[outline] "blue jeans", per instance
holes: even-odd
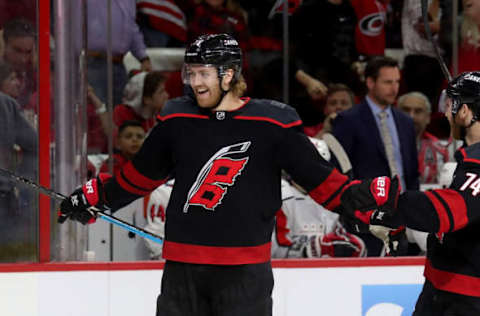
[[[141,25],[140,26],[140,31],[142,32],[144,39],[145,45],[148,47],[167,47],[168,44],[171,38],[170,36],[157,30],[152,28],[149,26],[145,24]]]

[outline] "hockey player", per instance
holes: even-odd
[[[408,191],[399,196],[397,208],[393,203],[381,207],[377,210],[364,213],[366,222],[392,227],[402,225],[421,231],[430,232],[427,244],[427,257],[424,274],[426,278],[423,289],[416,304],[414,316],[450,316],[458,315],[467,316],[480,315],[480,241],[479,236],[480,224],[478,220],[480,207],[479,197],[480,187],[480,125],[478,121],[480,113],[480,72],[467,72],[459,75],[449,83],[447,90],[447,110],[446,114],[450,124],[453,138],[464,140],[464,145],[455,154],[457,165],[449,188],[430,190],[425,192],[415,191]],[[345,195],[344,206],[357,210],[356,201],[347,199],[353,196],[360,199],[363,191],[365,200],[369,198],[371,192],[367,181],[350,189],[357,195]]]
[[[272,258],[301,258],[324,257],[362,257],[366,255],[366,246],[358,236],[346,232],[339,219],[339,215],[324,208],[318,204],[296,184],[285,177],[281,182],[282,206],[277,212],[274,232],[272,240]],[[330,161],[331,154],[327,145],[323,140],[309,137],[310,140],[324,159]]]
[[[225,34],[201,36],[186,49],[183,73],[184,82],[191,87],[192,94],[168,101],[158,118],[159,122],[153,129],[132,161],[126,164],[118,175],[109,179],[102,175],[72,193],[61,205],[62,216],[85,223],[94,221],[94,214],[87,209],[92,205],[99,207],[106,206],[114,210],[150,192],[171,177],[176,179],[167,208],[163,256],[166,260],[157,307],[157,316],[196,315],[240,316],[272,315],[273,276],[270,262],[271,240],[275,213],[281,206],[280,182],[282,169],[286,170],[296,182],[306,189],[315,201],[332,210],[340,207],[340,198],[347,187],[358,185],[323,160],[300,128],[302,123],[297,114],[290,106],[275,101],[240,98],[247,87],[241,75],[242,56],[237,40]]]

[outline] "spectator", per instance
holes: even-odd
[[[280,1],[274,0],[269,0],[255,1],[252,0],[248,1],[242,1],[242,6],[247,11],[248,21],[247,25],[250,36],[250,48],[248,52],[249,68],[249,94],[254,97],[271,97],[278,100],[283,100],[282,87],[272,87],[272,90],[278,90],[280,95],[278,97],[272,93],[266,96],[264,93],[265,89],[270,89],[266,86],[273,84],[269,80],[269,74],[266,68],[272,62],[282,57],[283,41],[283,32],[282,19],[283,7],[278,5]],[[281,72],[278,75],[274,74],[274,81],[281,85],[283,73]],[[289,15],[293,12],[291,4],[291,0],[289,2]],[[295,0],[296,3],[301,1]]]
[[[461,37],[459,45],[460,45],[458,53],[458,74],[467,71],[474,71],[480,69],[480,0],[463,0],[464,13],[461,25]]]
[[[22,19],[15,19],[7,22],[4,27],[3,33],[4,45],[3,61],[12,67],[17,74],[20,84],[20,91],[19,95],[16,99],[22,111],[29,104],[31,95],[33,94],[36,89],[37,84],[36,79],[36,75],[34,67],[35,49],[35,39],[36,37],[34,27],[29,21]]]
[[[245,57],[249,49],[250,40],[247,25],[247,16],[246,12],[239,4],[236,0],[201,0],[195,8],[194,15],[188,23],[188,38],[189,42],[198,37],[204,34],[217,34],[222,33],[229,34],[237,40]],[[248,63],[247,58],[244,58],[242,67],[248,80]]]
[[[188,39],[191,41],[201,35],[206,34],[226,33],[232,36],[238,41],[243,53],[248,49],[249,37],[247,26],[247,18],[245,10],[234,0],[201,0],[195,8],[194,14],[188,24]]]
[[[436,57],[434,49],[431,42],[426,37],[420,1],[416,0],[406,0],[403,5],[402,18],[402,39],[405,56],[403,67],[403,72],[406,92],[419,91],[426,95],[429,99],[429,103],[437,105],[444,79],[442,71]],[[440,28],[440,17],[441,13],[438,0],[429,0],[429,5],[428,9],[431,22],[429,24],[433,34],[435,42],[437,41]],[[436,107],[432,110],[436,112]]]
[[[121,101],[124,87],[128,80],[126,70],[123,63],[123,58],[126,53],[130,51],[140,62],[142,71],[148,71],[152,70],[151,62],[146,52],[146,48],[143,37],[135,20],[136,16],[136,6],[134,1],[130,0],[112,0],[111,10],[112,24],[111,28],[112,32],[112,36],[111,41],[112,45],[113,77],[113,104],[119,104]],[[103,102],[107,102],[107,84],[108,80],[107,71],[107,48],[108,44],[107,33],[107,9],[107,1],[87,0],[87,8],[88,28],[87,32],[88,44],[87,58],[88,76],[88,82],[93,87],[99,98]]]
[[[10,65],[0,61],[0,91],[9,96],[15,99],[19,98],[20,92],[20,82],[17,75],[15,71]]]
[[[439,173],[444,163],[449,161],[449,153],[447,148],[441,144],[438,138],[426,131],[426,128],[430,121],[431,107],[429,100],[426,96],[420,92],[410,92],[399,97],[397,102],[398,108],[410,116],[413,120],[415,129],[418,153],[418,158],[420,178],[420,182],[429,184],[438,183]]]
[[[137,12],[137,20],[141,31],[144,37],[144,40],[147,47],[183,47],[187,39],[187,27],[185,14],[173,0],[136,0]]]
[[[155,124],[155,116],[163,107],[169,96],[165,89],[166,77],[160,72],[154,71],[149,73],[145,72],[138,73],[131,78],[125,88],[124,94],[123,103],[115,107],[114,114],[114,122],[117,127],[121,126],[125,120],[136,120],[140,122],[147,133]]]
[[[331,123],[340,112],[348,109],[352,107],[355,102],[355,98],[352,90],[347,86],[343,84],[332,84],[328,86],[328,90],[323,111],[325,118],[323,122],[314,126],[304,127],[304,131],[308,136],[320,138],[325,133],[330,133],[332,129]]]
[[[351,3],[355,11],[357,22],[355,29],[355,42],[358,53],[366,57],[379,56],[383,56],[385,52],[386,42],[385,28],[386,18],[386,1],[370,0],[352,0]]]
[[[340,113],[335,120],[333,126],[333,134],[344,148],[351,162],[354,177],[362,179],[385,175],[399,175],[403,189],[414,190],[419,188],[418,169],[418,160],[413,121],[406,114],[391,106],[395,103],[398,92],[400,80],[400,72],[397,61],[388,57],[377,57],[371,59],[365,68],[365,75],[368,94],[363,102],[346,111]],[[369,256],[378,256],[383,248],[381,241],[369,233],[359,235],[366,243]]]
[[[137,121],[124,121],[119,128],[116,141],[116,145],[117,149],[113,156],[113,174],[117,174],[126,163],[132,159],[139,150],[145,138],[146,134],[141,123]],[[109,161],[105,161],[100,170],[100,172],[108,172],[108,167]]]
[[[97,96],[92,86],[88,86],[87,95],[87,124],[88,128],[87,143],[87,150],[88,154],[106,153],[108,150],[108,141],[107,136],[111,128],[110,117],[107,112],[105,103],[102,102]]]
[[[22,192],[22,188],[18,186],[8,178],[0,176],[0,214],[1,218],[0,223],[0,261],[32,260],[34,255],[32,252],[28,258],[23,257],[28,250],[27,242],[33,248],[35,238],[29,231],[30,229],[29,220],[36,217],[29,211],[34,209],[33,203],[33,195]],[[37,136],[32,127],[21,114],[17,103],[14,99],[0,91],[0,124],[2,127],[0,133],[0,167],[13,172],[21,176],[35,179],[34,171],[36,166],[36,160]],[[19,149],[22,154],[20,160],[18,154]],[[14,150],[16,146],[18,150]]]
[[[349,1],[339,0],[332,0],[322,1],[310,0],[303,3],[293,14],[291,20],[291,41],[293,48],[292,55],[297,62],[297,69],[324,83],[342,82],[351,87],[359,86],[351,67],[353,62],[357,60],[357,54],[354,35],[356,20],[355,12]],[[321,43],[321,49],[314,49],[311,43]],[[296,78],[303,84],[302,78]],[[300,75],[297,71],[296,76]]]
[[[4,24],[8,21],[14,19],[22,18],[27,20],[32,24],[36,23],[37,19],[37,2],[30,0],[18,0],[14,1],[0,1],[0,28],[3,28]]]

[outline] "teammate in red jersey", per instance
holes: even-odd
[[[414,316],[443,316],[458,315],[467,316],[480,315],[480,244],[479,240],[480,190],[480,125],[478,121],[480,113],[480,72],[464,72],[449,83],[447,90],[447,110],[446,114],[450,124],[453,138],[464,140],[464,145],[454,154],[458,164],[449,188],[430,190],[425,192],[415,191],[407,191],[399,196],[397,207],[392,204],[372,212],[366,218],[366,222],[391,227],[402,225],[421,231],[430,232],[427,245],[427,257],[424,274],[426,278],[423,289],[416,304]],[[355,198],[359,198],[364,191],[366,199],[370,198],[370,189],[363,183],[351,189],[356,192]],[[358,208],[354,201],[346,199],[344,205],[353,209]]]
[[[246,85],[241,73],[242,57],[238,42],[227,34],[199,36],[186,50],[183,77],[185,83],[191,87],[191,94],[168,101],[158,118],[159,122],[151,131],[137,155],[109,180],[102,176],[88,182],[62,203],[60,211],[71,219],[86,223],[92,220],[92,214],[86,209],[92,205],[99,207],[107,206],[115,210],[150,192],[170,178],[176,178],[167,209],[163,255],[166,260],[162,281],[162,288],[157,303],[157,316],[199,315],[237,316],[263,316],[272,314],[272,300],[273,276],[270,262],[271,240],[275,214],[281,205],[281,175],[283,169],[317,202],[332,210],[338,209],[341,197],[347,188],[357,185],[322,158],[308,138],[301,132],[302,123],[294,109],[278,101],[242,98]]]

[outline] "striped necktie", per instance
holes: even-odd
[[[378,114],[380,118],[380,122],[381,130],[380,130],[388,162],[392,177],[399,174],[394,155],[394,151],[392,139],[389,129],[387,125],[387,119],[388,113],[385,111],[383,111]]]

